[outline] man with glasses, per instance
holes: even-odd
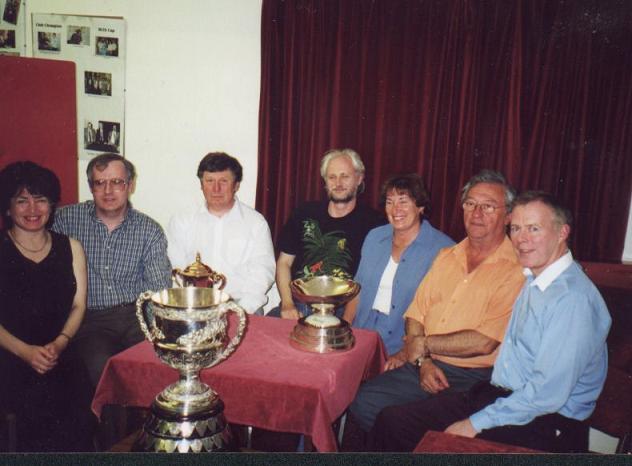
[[[104,153],[93,158],[89,163],[86,171],[93,200],[60,208],[56,212],[53,230],[78,239],[82,244],[86,253],[88,268],[88,288],[87,309],[84,320],[73,342],[88,369],[93,388],[97,385],[108,358],[144,339],[135,315],[135,302],[140,293],[149,290],[159,290],[171,286],[171,268],[167,254],[167,241],[161,227],[150,217],[132,208],[129,198],[134,189],[135,169],[132,163],[118,154]]]
[[[411,304],[405,314],[405,344],[402,353],[390,358],[387,367],[394,368],[363,384],[350,408],[354,421],[363,431],[370,431],[378,414],[385,408],[425,399],[445,391],[465,391],[478,381],[489,380],[494,362],[515,300],[524,280],[517,258],[506,232],[514,192],[500,173],[484,169],[469,180],[462,190],[462,204],[467,237],[457,245],[442,250],[437,256],[431,268],[421,283]]]

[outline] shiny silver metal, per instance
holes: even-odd
[[[323,353],[345,351],[353,347],[355,341],[349,323],[335,316],[334,312],[335,308],[344,304],[349,301],[359,293],[360,285],[352,280],[324,275],[305,279],[298,279],[290,282],[290,288],[295,300],[310,305],[314,311],[311,315],[302,317],[294,328],[290,336],[290,344],[297,349],[310,352]]]
[[[155,293],[149,291],[141,294],[136,303],[136,314],[142,330],[148,340],[153,343],[155,351],[161,360],[180,372],[180,379],[157,395],[151,407],[151,414],[134,446],[134,451],[173,452],[195,452],[230,451],[235,448],[230,430],[223,414],[223,404],[216,393],[198,378],[201,369],[211,367],[226,359],[236,348],[243,336],[246,324],[246,312],[220,290],[209,288],[186,287],[165,289]],[[239,325],[235,336],[227,343],[227,312],[236,312],[239,317]]]

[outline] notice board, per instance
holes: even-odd
[[[78,167],[75,66],[73,62],[33,58],[27,58],[8,56],[0,56],[0,169],[13,161],[30,160],[53,170],[61,181],[61,205],[75,203],[78,199]]]

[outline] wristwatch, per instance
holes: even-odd
[[[414,364],[415,366],[420,367],[424,361],[430,354],[430,352],[427,345],[426,340],[424,340],[423,351],[422,355],[415,359]]]

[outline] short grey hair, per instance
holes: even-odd
[[[326,152],[322,158],[320,165],[320,173],[322,178],[326,180],[326,174],[329,163],[335,158],[342,156],[348,156],[356,172],[361,174],[365,174],[365,167],[358,153],[352,149],[348,148],[344,149],[332,149]]]
[[[514,208],[518,206],[524,206],[530,203],[536,202],[540,202],[548,207],[552,212],[556,223],[560,226],[567,225],[572,228],[573,218],[571,211],[556,198],[551,194],[547,192],[535,190],[531,190],[522,193],[515,198],[513,205]]]
[[[468,195],[470,190],[476,185],[482,183],[497,184],[503,187],[505,194],[505,206],[507,211],[510,212],[512,208],[514,199],[516,195],[515,189],[509,184],[504,176],[500,172],[488,169],[483,169],[469,180],[462,189],[461,201],[464,202]]]
[[[123,164],[126,172],[128,182],[136,178],[136,171],[134,165],[128,160],[119,154],[113,153],[102,153],[91,159],[86,169],[87,176],[89,185],[92,187],[93,177],[93,172],[94,168],[101,170],[106,169],[110,162],[114,162],[119,161]]]

